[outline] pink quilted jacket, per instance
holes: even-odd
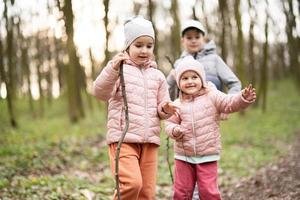
[[[160,119],[165,119],[171,117],[162,111],[162,105],[170,100],[167,83],[165,77],[162,72],[152,67],[144,68],[140,68],[132,65],[124,64],[123,68],[129,112],[129,127],[123,142],[132,143],[154,143],[160,146]],[[122,132],[125,127],[125,114],[119,77],[119,75],[117,71],[113,69],[111,62],[110,61],[94,82],[93,87],[93,93],[97,98],[108,102],[108,121],[107,126],[108,130],[107,135],[107,143],[110,144],[119,141]]]
[[[183,138],[175,141],[174,148],[175,152],[180,155],[191,156],[196,156],[215,155],[220,153],[221,148],[220,121],[219,117],[221,113],[232,113],[243,109],[254,102],[249,102],[242,97],[241,92],[237,94],[227,95],[210,86],[208,92],[187,101],[183,101],[177,100],[180,108],[179,117],[174,115],[166,121],[166,132],[171,138],[176,139],[173,134],[174,127],[180,127],[184,132]]]

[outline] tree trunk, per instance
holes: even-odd
[[[262,108],[263,112],[266,112],[267,106],[267,96],[268,78],[268,62],[269,58],[268,56],[269,52],[268,35],[269,27],[268,23],[269,19],[269,15],[267,12],[266,16],[267,14],[265,25],[265,42],[263,46],[263,61],[261,65],[260,74],[260,86],[258,96],[262,103]],[[267,4],[266,12],[268,9],[268,0],[266,0]]]
[[[157,33],[158,34],[156,26],[154,22],[153,15],[154,17],[155,9],[156,9],[155,4],[152,0],[148,0],[148,12],[149,20],[152,22],[155,34],[155,42],[156,44],[154,48],[154,53],[156,62],[158,62],[158,49],[159,43],[157,39],[158,39]]]
[[[296,81],[297,81],[298,86],[300,86],[300,75],[299,56],[299,52],[300,52],[298,39],[294,37],[293,32],[296,28],[296,23],[294,11],[293,6],[293,1],[291,0],[286,1],[282,1],[283,6],[285,15],[286,17],[286,31],[288,42],[289,61],[291,72],[294,76]]]
[[[96,71],[96,65],[95,60],[92,53],[92,49],[90,47],[89,49],[89,55],[91,63],[91,72],[90,76],[91,80],[95,80],[97,76]]]
[[[84,113],[82,100],[80,91],[82,87],[83,82],[81,82],[83,77],[81,67],[79,62],[79,58],[77,57],[75,45],[73,39],[74,34],[73,25],[73,20],[74,20],[72,8],[72,4],[71,0],[65,0],[64,5],[62,9],[64,16],[65,25],[67,37],[67,52],[69,60],[68,64],[66,67],[66,72],[65,72],[67,83],[67,87],[69,111],[69,115],[71,122],[77,122],[80,118],[84,117]]]
[[[196,8],[198,4],[198,1],[200,4],[199,0],[195,0],[194,6],[192,8],[192,19],[196,20],[200,20],[197,18],[196,9]]]
[[[1,32],[0,35],[0,73],[1,79],[4,83],[7,94],[6,98],[8,110],[10,121],[11,126],[15,128],[18,126],[15,114],[15,110],[11,93],[10,89],[8,86],[8,82],[6,74],[4,67],[4,56],[2,43],[1,36]]]
[[[94,81],[96,77],[95,70],[95,62],[93,57],[91,48],[89,48],[89,53],[91,64],[91,73],[89,79],[93,81],[93,79]],[[93,111],[93,107],[92,96],[87,93],[87,102],[90,110]]]
[[[285,56],[286,49],[286,45],[281,43],[279,43],[276,49],[276,52],[278,60],[277,63],[278,61],[278,67],[276,71],[275,78],[280,79],[283,77],[286,77],[287,73],[287,65],[285,61],[286,61],[286,54]]]
[[[52,92],[53,83],[52,78],[53,80],[52,73],[53,69],[52,68],[52,59],[51,44],[51,40],[49,36],[47,38],[47,42],[48,42],[46,47],[47,55],[48,66],[46,74],[47,88],[47,101],[50,106],[52,103],[53,95],[52,97],[53,90]],[[53,36],[55,37],[54,34]]]
[[[141,3],[133,1],[135,2],[133,2],[134,4],[133,12],[135,16],[139,15],[142,5]]]
[[[173,20],[173,24],[171,28],[171,38],[172,44],[171,42],[172,52],[171,50],[172,54],[173,60],[177,59],[180,55],[181,51],[181,45],[180,41],[181,39],[180,30],[181,24],[180,26],[180,21],[178,12],[178,0],[173,0],[171,4],[171,15]]]
[[[255,16],[250,16],[250,20],[249,35],[249,63],[248,67],[249,69],[250,81],[255,88],[256,85],[256,78],[255,73],[256,75],[255,65],[255,61],[254,48],[255,44],[254,31],[254,21],[256,17],[256,12],[251,1],[252,0],[248,0],[249,12],[250,14],[252,10],[254,13],[255,11]]]
[[[3,48],[1,38],[0,36],[0,53],[1,57],[0,66],[0,71],[2,79],[3,81],[4,79],[7,95],[6,100],[7,98],[7,103],[11,126],[17,128],[17,122],[15,113],[14,100],[14,94],[13,73],[14,75],[13,68],[14,70],[13,62],[12,60],[14,55],[13,54],[13,20],[9,21],[7,14],[7,1],[4,1],[4,17],[6,22],[7,38],[7,47],[6,56],[4,56],[3,52]],[[8,75],[10,76],[6,76],[6,75],[3,58],[7,56],[8,62]]]
[[[298,48],[297,46],[298,50],[298,56],[300,56],[299,49],[300,51],[300,37],[299,32],[297,37],[298,43]],[[298,15],[300,12],[300,0],[298,0]],[[300,68],[300,66],[298,67]],[[300,71],[300,69],[298,70]]]
[[[244,44],[243,37],[242,26],[240,10],[240,0],[235,0],[234,5],[234,12],[237,28],[237,41],[236,58],[236,62],[235,60],[236,66],[237,74],[242,83],[242,85],[244,85],[246,81],[245,79],[244,60]]]
[[[106,34],[105,52],[105,59],[103,63],[102,64],[101,70],[105,67],[110,59],[110,53],[108,49],[109,39],[110,35],[110,31],[108,29],[108,16],[109,4],[109,0],[104,0],[104,5],[105,11],[104,22]],[[106,101],[105,106],[105,116],[107,116],[108,104]]]
[[[64,86],[64,78],[63,80],[64,74],[64,66],[63,62],[60,57],[60,54],[66,54],[64,53],[66,52],[62,51],[63,47],[63,42],[55,38],[53,39],[55,39],[54,46],[55,44],[54,50],[55,48],[55,65],[57,69],[58,75],[58,80],[60,92],[61,92],[61,90]]]
[[[39,111],[38,115],[41,117],[45,116],[44,115],[44,94],[42,86],[42,79],[43,79],[42,75],[42,71],[41,66],[42,68],[43,59],[41,53],[42,55],[42,48],[40,42],[41,42],[40,33],[36,39],[36,48],[37,52],[36,57],[36,66],[38,81],[39,95]]]
[[[105,53],[104,51],[105,58],[102,64],[102,67],[101,68],[105,67],[108,62],[111,58],[111,53],[109,51],[108,47],[110,35],[110,31],[108,29],[108,18],[109,2],[111,1],[107,0],[104,0],[103,2],[105,10],[104,21],[106,37],[105,44]]]
[[[15,80],[16,80],[16,68],[14,60],[15,58],[15,54],[12,52],[16,51],[14,49],[14,39],[13,34],[14,36],[13,22],[13,18],[9,18],[7,22],[7,50],[8,68],[8,86],[10,89],[13,100],[16,96],[16,85],[17,81],[12,81]]]
[[[23,41],[23,43],[21,53],[21,58],[22,68],[24,72],[25,80],[27,84],[28,89],[27,94],[28,92],[28,99],[29,107],[30,111],[33,115],[35,118],[35,113],[34,109],[32,93],[31,89],[30,70],[28,58],[28,46],[26,41]]]
[[[227,40],[227,28],[229,28],[229,22],[228,15],[226,15],[230,12],[228,12],[227,1],[225,0],[219,0],[219,8],[221,16],[222,27],[221,40],[221,55],[224,61],[227,62],[227,55],[228,57],[227,46],[226,42]]]
[[[201,7],[202,11],[205,24],[205,25],[207,32],[207,33],[211,33],[211,29],[209,25],[208,18],[205,12],[205,0],[202,0],[202,6]]]

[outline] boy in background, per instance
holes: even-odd
[[[227,87],[229,94],[233,94],[239,92],[241,89],[241,82],[233,72],[216,52],[216,46],[213,40],[209,41],[206,41],[206,31],[203,26],[199,21],[193,20],[187,20],[183,25],[181,31],[181,42],[184,48],[184,50],[179,58],[175,61],[174,68],[176,68],[179,62],[183,59],[188,56],[193,56],[194,59],[200,62],[203,66],[206,74],[207,80],[211,82],[215,85],[218,90],[223,91],[223,85]],[[169,86],[169,90],[172,101],[178,97],[178,89],[176,83],[174,73],[172,69],[167,78]]]

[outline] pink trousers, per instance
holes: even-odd
[[[189,163],[179,160],[175,160],[175,176],[174,189],[173,200],[191,200],[193,195],[195,184],[197,181],[199,196],[201,200],[221,200],[221,196],[218,189],[217,180],[217,161],[198,164],[193,164]]]

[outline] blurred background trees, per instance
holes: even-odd
[[[122,50],[123,40],[122,26],[124,21],[132,15],[142,15],[153,22],[156,33],[156,41],[155,54],[160,68],[166,75],[172,67],[164,56],[169,56],[173,62],[181,53],[180,39],[180,25],[185,19],[194,18],[200,20],[207,29],[209,38],[216,42],[218,52],[239,77],[244,85],[251,82],[257,89],[259,97],[259,104],[263,110],[267,110],[266,99],[268,90],[273,89],[269,84],[275,84],[277,79],[292,78],[300,88],[300,68],[299,64],[300,54],[300,0],[267,0],[263,1],[253,0],[194,0],[189,1],[179,0],[135,0],[131,1],[113,0],[98,1],[94,0],[77,1],[67,0],[33,0],[29,2],[18,0],[5,0],[0,2],[0,32],[0,101],[6,101],[11,125],[17,127],[17,113],[16,100],[21,99],[28,102],[28,108],[34,117],[43,117],[44,110],[51,106],[53,99],[62,98],[67,102],[66,112],[72,122],[76,122],[85,116],[87,107],[93,108],[90,94],[92,82],[111,57],[118,51]]]

